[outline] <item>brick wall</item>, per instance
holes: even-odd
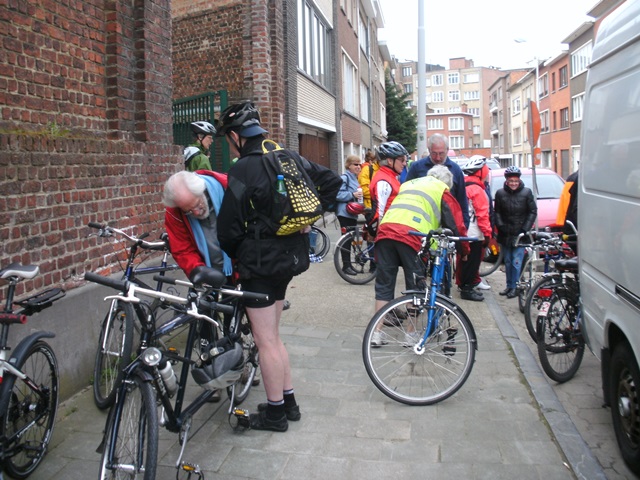
[[[134,233],[150,232],[156,239],[162,228],[161,189],[166,178],[181,167],[180,149],[172,145],[171,102],[171,13],[169,0],[100,1],[56,2],[52,0],[10,0],[0,5],[2,41],[0,68],[0,267],[14,261],[40,264],[42,275],[33,281],[25,282],[20,293],[54,284],[72,288],[80,284],[84,271],[105,268],[107,273],[113,269],[112,247],[93,237],[87,239],[89,221],[108,222],[121,228],[135,227]]]

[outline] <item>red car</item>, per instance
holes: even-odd
[[[557,214],[560,196],[565,182],[563,178],[555,172],[551,170],[542,168],[536,168],[536,182],[538,190],[537,200],[538,212],[538,228],[542,230],[548,227],[551,230],[557,230],[556,221]],[[505,179],[504,174],[504,169],[494,169],[490,171],[490,180],[492,199],[495,198],[495,192],[504,186]],[[532,169],[528,168],[521,168],[521,179],[527,187],[533,190]]]

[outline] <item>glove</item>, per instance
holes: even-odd
[[[482,242],[482,247],[485,248],[489,246],[490,242],[490,238],[486,236],[485,236],[483,241]]]

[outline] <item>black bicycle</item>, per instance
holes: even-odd
[[[123,368],[124,376],[108,416],[101,450],[100,479],[133,478],[154,479],[157,459],[159,425],[178,434],[182,448],[175,467],[191,473],[197,466],[181,462],[194,415],[213,395],[215,390],[226,388],[230,400],[229,407],[230,422],[234,417],[240,426],[247,426],[249,413],[236,407],[247,397],[259,363],[257,347],[254,343],[241,299],[265,299],[266,295],[221,287],[227,278],[223,274],[212,269],[204,269],[192,282],[174,281],[190,288],[185,298],[140,287],[133,282],[112,280],[87,271],[85,279],[122,291],[116,298],[127,307],[144,305],[139,296],[157,298],[176,309],[176,316],[159,327],[155,325],[153,312],[146,306],[148,315],[141,331],[140,343],[133,361]],[[162,340],[186,326],[187,337],[182,353],[174,347],[166,347]],[[190,373],[203,390],[189,404],[185,403]],[[174,371],[173,364],[180,365],[177,376]]]
[[[113,299],[101,325],[99,341],[94,364],[93,386],[94,402],[98,408],[105,409],[111,406],[115,398],[116,391],[123,377],[122,366],[130,361],[134,342],[134,335],[139,335],[139,324],[134,313],[145,315],[140,309],[133,310],[126,307],[117,299]],[[123,238],[122,249],[127,252],[126,262],[120,263],[123,274],[123,280],[134,281],[143,288],[153,289],[140,279],[141,275],[159,274],[163,277],[155,283],[155,291],[161,291],[165,280],[164,273],[180,268],[175,264],[168,264],[169,250],[166,233],[160,241],[150,242],[145,240],[147,233],[136,237],[120,229],[106,225],[90,222],[88,226],[98,231],[97,235],[104,238]],[[162,259],[159,266],[143,266],[140,252],[153,253],[162,252]],[[155,299],[149,306],[157,315],[162,301]]]
[[[339,276],[349,283],[358,285],[362,285],[370,282],[376,277],[376,264],[374,254],[374,243],[375,239],[371,233],[370,226],[365,220],[364,224],[359,222],[357,226],[342,228],[341,231],[344,234],[338,239],[334,253],[334,265]],[[343,258],[348,258],[348,261],[344,265]]]
[[[54,333],[43,331],[37,331],[22,339],[10,355],[11,349],[8,343],[9,327],[14,324],[25,324],[28,317],[52,305],[54,301],[64,297],[65,293],[61,288],[48,289],[20,301],[14,301],[16,285],[22,280],[34,278],[39,272],[39,266],[12,263],[0,271],[0,285],[8,285],[4,307],[0,314],[0,464],[5,472],[13,478],[26,478],[35,470],[44,458],[52,435],[58,402],[59,382],[58,366],[55,354],[48,343],[42,339],[55,337]]]

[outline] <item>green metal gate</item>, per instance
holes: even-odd
[[[197,121],[207,121],[215,125],[215,120],[228,105],[228,98],[226,89],[194,96],[175,100],[172,105],[173,119],[173,134],[174,144],[184,146],[194,143],[194,138],[190,128],[190,123]],[[220,137],[214,137],[214,141],[210,149],[210,157],[212,168],[217,171],[226,172],[230,169],[230,155],[229,148],[225,139]]]

